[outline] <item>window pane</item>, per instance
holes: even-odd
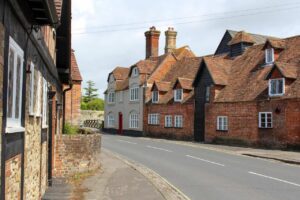
[[[22,91],[21,88],[21,59],[18,55],[17,59],[17,63],[16,80],[16,97],[15,102],[16,100],[15,105],[15,118],[19,119],[20,105],[21,101],[20,103],[21,91]]]
[[[277,90],[279,91],[276,93],[281,94],[283,93],[283,80],[281,79],[279,80],[277,80],[278,86]]]
[[[7,106],[8,104],[7,117],[9,118],[13,117],[12,116],[13,98],[14,79],[14,51],[10,49],[9,56],[9,66],[8,83],[8,99]]]

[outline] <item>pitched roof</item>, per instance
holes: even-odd
[[[129,88],[129,79],[127,78],[123,80],[117,80],[116,83],[115,87],[115,91],[119,91],[124,90]]]
[[[255,42],[252,36],[244,31],[239,31],[241,32],[236,33],[232,40],[228,43],[228,45],[232,45],[237,44],[242,42],[254,44]]]
[[[252,38],[256,45],[257,44],[262,44],[266,42],[268,38],[269,39],[280,39],[272,36],[261,35],[259,34],[248,33]],[[233,39],[237,33],[240,33],[237,31],[231,30],[227,30],[229,34],[230,34]]]
[[[260,97],[267,94],[268,84],[268,80],[266,80],[267,75],[270,73],[274,66],[270,65],[264,66],[265,53],[263,49],[264,44],[260,45],[256,45],[249,48],[241,56],[234,59],[231,65],[226,87],[220,91],[215,100],[217,102],[229,102],[248,101],[252,101]],[[279,56],[276,61],[275,66],[279,69],[283,76],[295,79],[287,89],[284,96],[279,98],[300,98],[300,36],[285,39],[286,48],[280,52]]]
[[[74,51],[75,50],[72,50],[71,57],[71,79],[75,81],[82,81],[82,77],[77,63],[76,57]]]
[[[151,89],[152,91],[156,85],[157,90],[159,91],[166,92],[171,89],[171,82],[161,81],[155,81]]]
[[[192,82],[193,84],[193,79],[178,77],[176,83],[179,83],[180,85],[183,89],[191,90],[193,89]]]
[[[285,49],[286,44],[284,39],[268,39],[265,46],[263,47],[265,48],[267,44],[268,44],[275,49]]]
[[[113,74],[114,78],[117,80],[124,80],[128,77],[129,69],[125,67],[117,67],[109,74]]]
[[[134,67],[137,67],[139,71],[140,74],[151,74],[157,65],[158,61],[159,60],[153,60],[148,59],[144,60],[141,60],[135,64],[130,67],[129,77],[131,74],[131,72]]]
[[[209,72],[213,80],[216,85],[227,85],[230,71],[230,67],[232,63],[232,60],[228,58],[226,54],[222,54],[224,55],[208,56],[203,58],[203,61]]]

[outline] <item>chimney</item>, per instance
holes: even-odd
[[[165,53],[173,52],[176,48],[176,38],[177,34],[176,30],[175,32],[173,27],[169,27],[167,31],[165,31],[166,40],[165,49]]]
[[[151,27],[150,27],[149,31],[147,31],[145,32],[146,42],[146,59],[150,58],[151,57],[157,57],[159,52],[159,41],[160,31],[156,30],[157,29],[153,26]]]

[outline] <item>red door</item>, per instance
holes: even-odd
[[[119,112],[119,127],[118,134],[121,134],[119,135],[123,134],[123,116],[121,112]]]

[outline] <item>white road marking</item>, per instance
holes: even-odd
[[[198,160],[213,164],[220,166],[224,166],[223,167],[226,165],[215,162],[204,159],[197,157],[189,155],[186,155],[186,157],[192,158]]]
[[[136,144],[138,143],[130,142],[131,141],[122,140],[118,139],[119,142],[122,142],[132,144]]]
[[[296,186],[300,187],[300,184],[295,183],[284,180],[277,178],[276,178],[269,176],[253,172],[249,171],[248,173],[259,176],[273,180],[285,183]]]
[[[152,146],[149,145],[146,147],[154,149],[168,152],[173,152],[170,150],[166,149]]]

